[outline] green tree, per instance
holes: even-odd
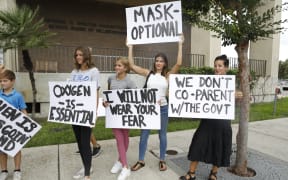
[[[31,82],[33,97],[32,117],[34,117],[35,111],[36,99],[37,89],[36,91],[35,80],[33,70],[33,64],[30,57],[28,49],[34,47],[46,47],[48,44],[48,38],[54,34],[49,32],[45,27],[45,24],[43,18],[39,18],[38,15],[39,8],[38,7],[34,10],[33,10],[26,6],[18,7],[13,9],[0,11],[0,47],[4,49],[4,52],[9,49],[16,49],[21,48],[23,57],[24,66],[29,73],[29,77]]]
[[[285,60],[287,61],[282,62],[284,61],[279,61],[279,66],[278,75],[278,79],[288,79],[288,59]]]
[[[237,149],[235,166],[232,168],[235,173],[239,175],[247,175],[247,152],[248,130],[248,125],[250,110],[250,96],[249,79],[250,75],[248,55],[249,42],[255,42],[260,39],[271,38],[271,35],[282,31],[281,23],[287,22],[287,20],[281,21],[274,21],[274,15],[282,11],[282,7],[288,4],[278,5],[268,9],[262,13],[258,10],[260,6],[264,5],[263,1],[259,0],[200,0],[202,1],[194,0],[182,0],[184,18],[190,23],[204,29],[216,32],[216,37],[221,38],[223,46],[234,45],[238,56],[239,71],[240,85],[240,89],[243,93],[243,97],[240,104],[241,109],[239,127],[237,138]]]

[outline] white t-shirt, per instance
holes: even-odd
[[[97,82],[97,89],[101,88],[100,87],[100,74],[97,68],[95,67],[93,67],[93,68],[85,70],[84,71],[75,69],[71,72],[71,77],[70,81],[74,81],[78,82],[85,81],[93,81]]]
[[[168,82],[166,78],[159,73],[154,73],[156,74],[151,73],[150,77],[148,79],[147,84],[147,88],[157,88],[159,92],[160,100],[160,106],[163,106],[168,104],[166,97],[166,95],[168,87]]]

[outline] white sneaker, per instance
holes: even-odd
[[[6,180],[8,176],[8,172],[1,172],[0,176],[0,180]]]
[[[83,180],[92,180],[90,178],[86,177],[85,176]]]
[[[19,171],[14,171],[13,178],[13,180],[21,180],[21,172]]]
[[[131,172],[129,168],[124,167],[123,169],[122,167],[122,170],[120,174],[117,179],[118,180],[125,180],[129,175],[130,177]]]
[[[82,168],[72,177],[75,179],[85,178],[84,177],[84,168]],[[92,166],[90,169],[90,173],[94,172],[93,171]]]
[[[110,171],[111,173],[115,174],[119,172],[122,168],[122,164],[118,161],[117,160]]]

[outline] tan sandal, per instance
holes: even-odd
[[[217,171],[215,172],[214,173],[211,169],[208,180],[217,180]]]
[[[167,166],[165,161],[160,161],[159,164],[159,170],[162,171],[166,171],[167,170]]]
[[[179,180],[196,180],[195,172],[188,171],[186,175],[179,177]]]
[[[136,164],[133,165],[131,169],[131,171],[136,171],[140,169],[145,166],[145,163],[143,162],[137,161]]]

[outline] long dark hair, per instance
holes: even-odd
[[[166,75],[168,72],[168,60],[167,56],[163,53],[159,53],[155,55],[154,60],[153,69],[152,71],[154,75],[156,72],[156,65],[155,67],[156,59],[159,57],[161,57],[164,61],[165,64],[162,70],[161,74],[162,76],[166,76]]]
[[[229,60],[225,54],[219,56],[217,56],[214,61],[214,62],[218,60],[222,60],[224,62],[224,66],[227,67],[229,67]]]
[[[77,51],[81,51],[83,54],[84,62],[89,70],[90,68],[95,67],[94,63],[92,61],[91,55],[91,51],[87,46],[87,48],[80,46],[76,48],[74,52],[74,55],[73,56],[75,61],[74,64],[75,67],[78,71],[81,67],[81,65],[77,63],[76,59],[76,55]]]

